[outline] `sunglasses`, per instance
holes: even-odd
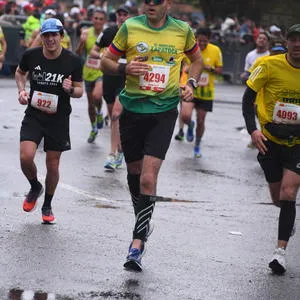
[[[164,0],[144,0],[145,5],[146,4],[150,4],[152,1],[154,5],[159,5],[164,3]]]

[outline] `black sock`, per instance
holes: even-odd
[[[41,185],[41,184],[38,180],[36,176],[35,178],[34,178],[30,180],[28,178],[29,184],[30,182],[31,187],[33,190],[37,190],[40,189]]]
[[[136,209],[137,203],[139,199],[140,191],[140,174],[129,174],[128,172],[127,176],[127,180],[129,188],[130,194],[131,194],[131,198],[133,205],[135,215],[137,214]]]
[[[280,200],[280,212],[279,219],[278,236],[278,240],[288,241],[290,237],[294,225],[296,214],[296,201],[294,201]]]
[[[139,239],[143,241],[146,241],[149,228],[149,223],[151,219],[157,197],[156,196],[146,195],[140,194],[138,204],[137,202],[136,210],[136,212],[137,210],[135,227],[133,233],[133,239]]]
[[[51,204],[53,196],[54,195],[51,195],[47,193],[45,193],[44,203],[43,204],[42,209],[45,208],[51,208]]]

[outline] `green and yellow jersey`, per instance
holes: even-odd
[[[265,124],[271,122],[287,124],[300,124],[300,69],[294,67],[289,64],[286,58],[286,54],[281,54],[279,55],[271,56],[267,57],[252,71],[247,83],[250,88],[256,92],[263,91],[263,97],[257,103],[257,108],[258,118],[264,135],[273,142],[291,147],[297,144],[300,144],[300,138],[295,138],[292,140],[285,140],[277,138],[271,135],[264,127]]]
[[[95,32],[94,27],[90,27],[87,31],[87,39],[85,43],[86,57],[85,63],[83,69],[83,79],[86,81],[94,81],[103,76],[103,74],[101,70],[100,69],[100,59],[91,58],[89,55],[93,47],[94,46],[98,36]]]
[[[179,101],[179,82],[181,63],[186,54],[191,54],[197,51],[198,47],[193,33],[190,27],[184,22],[168,16],[166,23],[162,28],[153,28],[148,25],[146,15],[141,15],[127,20],[121,27],[109,48],[111,52],[118,56],[125,55],[128,63],[137,56],[143,56],[146,63],[150,65],[152,69],[142,76],[126,75],[126,81],[125,88],[120,94],[120,100],[125,109],[139,113],[153,113],[166,111],[176,107]]]
[[[200,79],[198,83],[198,86],[194,92],[194,99],[207,100],[211,101],[214,100],[215,74],[204,70],[201,75]],[[204,64],[204,65],[208,65],[213,68],[222,67],[223,63],[222,53],[219,47],[210,43],[208,43],[206,48],[203,50],[201,52]]]

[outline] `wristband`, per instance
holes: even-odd
[[[126,68],[127,64],[125,63],[119,63],[118,68],[118,74],[123,75],[127,74],[126,73]]]

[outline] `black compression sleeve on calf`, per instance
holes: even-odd
[[[140,191],[140,174],[129,174],[128,172],[127,176],[127,180],[132,201],[135,214],[135,215],[137,214],[136,209],[137,203],[139,199]]]
[[[133,233],[133,239],[139,239],[143,241],[147,241],[147,234],[149,230],[149,223],[151,219],[157,197],[155,196],[141,194],[138,201],[136,209],[137,210],[135,227]]]
[[[257,129],[255,119],[255,111],[254,104],[256,97],[257,93],[250,88],[248,86],[245,91],[243,96],[242,107],[243,116],[245,121],[248,133],[250,134]]]
[[[294,201],[280,200],[280,212],[279,219],[278,236],[278,240],[288,241],[290,237],[294,225],[296,214],[296,201]]]

